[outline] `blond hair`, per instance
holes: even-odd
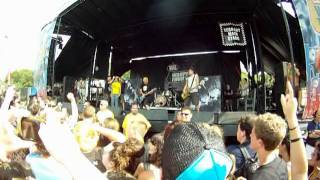
[[[267,113],[266,113],[256,117],[254,124],[255,132],[255,134],[257,138],[262,140],[264,144],[265,150],[270,151],[272,151],[276,149],[280,144],[284,138],[286,134],[287,124],[286,124],[284,119],[279,116],[275,114]]]
[[[86,107],[83,112],[83,117],[86,118],[94,118],[95,120],[95,115],[96,111],[94,107],[90,105]]]
[[[119,120],[117,120],[113,118],[107,118],[104,122],[104,127],[107,128],[112,129],[118,131],[120,130],[120,125],[118,121]]]

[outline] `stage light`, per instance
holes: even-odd
[[[198,52],[193,52],[181,53],[171,54],[157,55],[144,57],[132,58],[130,61],[131,64],[134,61],[139,61],[147,59],[151,59],[167,57],[172,57],[189,56],[197,55],[214,54],[220,52],[218,51],[202,51]]]
[[[233,54],[240,53],[240,50],[224,50],[220,52],[228,54]]]

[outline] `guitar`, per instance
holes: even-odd
[[[154,93],[157,89],[158,88],[154,88],[145,94],[138,97],[139,104],[141,104],[145,98],[147,96]]]
[[[190,87],[192,87],[193,84],[196,76],[195,74],[192,80],[191,86],[189,87],[188,86],[187,82],[188,83],[186,80],[186,84],[183,89],[181,96],[184,101],[186,99],[192,94],[190,93],[191,91]]]
[[[190,89],[186,86],[183,90],[181,96],[183,100],[187,99],[190,95]]]

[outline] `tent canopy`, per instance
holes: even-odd
[[[100,64],[101,75],[106,74],[107,66],[107,62],[111,44],[114,48],[114,65],[127,64],[131,58],[154,55],[189,52],[212,50],[231,49],[221,46],[220,32],[218,22],[245,22],[245,26],[249,26],[252,22],[256,22],[257,32],[262,48],[262,56],[266,55],[280,61],[289,60],[289,52],[287,35],[283,21],[281,17],[281,10],[274,1],[265,0],[189,0],[86,0],[77,2],[77,6],[71,6],[60,13],[61,19],[61,24],[58,33],[67,34],[72,34],[71,38],[56,61],[56,79],[61,79],[65,75],[79,76],[90,73],[89,65],[92,61],[95,47],[98,43],[98,48],[97,63]],[[291,35],[294,43],[294,49],[300,49],[294,52],[296,60],[303,62],[304,56],[302,39],[297,19],[288,14],[290,27],[292,31]],[[246,31],[248,39],[251,35]],[[75,64],[83,64],[76,67]]]

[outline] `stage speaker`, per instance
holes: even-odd
[[[217,119],[217,113],[209,112],[201,112],[201,111],[199,112],[193,111],[192,114],[193,115],[191,121],[196,122],[212,124],[215,124]],[[177,114],[177,110],[174,114],[174,117],[171,119],[168,120],[170,121],[174,120]]]
[[[223,125],[231,124],[236,125],[237,125],[240,118],[243,118],[247,116],[252,116],[256,114],[255,112],[243,111],[239,111],[237,112],[223,112],[218,115],[218,124]]]
[[[139,112],[145,116],[148,119],[152,126],[149,132],[154,133],[159,133],[163,131],[165,127],[168,123],[169,119],[168,111],[166,110],[150,110],[140,109]]]
[[[74,90],[74,86],[75,78],[74,78],[70,76],[64,76],[63,81],[63,95],[62,93],[64,101],[67,101],[67,97],[66,97],[69,92],[72,92],[73,94]]]
[[[214,113],[212,112],[192,112],[193,116],[192,117],[192,121],[194,122],[207,123],[212,124],[214,121]]]
[[[224,136],[236,136],[237,130],[238,121],[243,117],[255,115],[256,113],[254,112],[241,111],[237,112],[224,112],[219,114],[218,117],[218,126],[219,124],[222,128],[224,133]]]
[[[140,109],[139,112],[145,116],[149,121],[167,121],[169,120],[168,111],[166,110],[150,110]]]

